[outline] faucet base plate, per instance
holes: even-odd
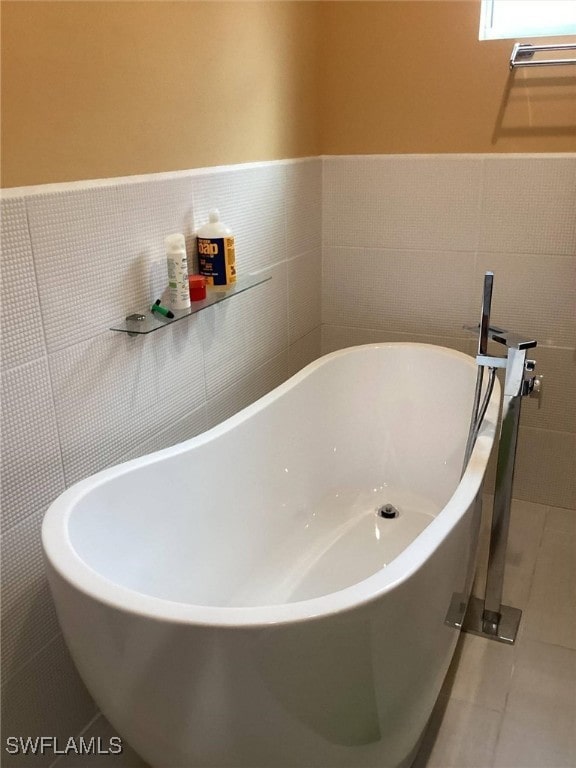
[[[518,631],[522,613],[520,609],[505,605],[500,606],[499,620],[493,621],[491,615],[485,617],[484,600],[474,596],[470,599],[462,627],[462,631],[481,636],[489,639],[508,644],[514,644]]]

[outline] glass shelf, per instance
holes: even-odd
[[[174,310],[174,318],[167,318],[157,313],[151,312],[149,307],[143,311],[134,313],[113,325],[110,330],[126,333],[130,335],[141,335],[153,332],[197,313],[211,306],[241,293],[247,290],[270,280],[271,276],[266,274],[248,275],[238,280],[232,286],[207,286],[207,294],[206,299],[192,302],[191,308],[183,310]]]

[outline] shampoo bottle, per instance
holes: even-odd
[[[185,239],[183,234],[174,234],[167,237],[165,241],[166,245],[169,286],[169,302],[172,309],[188,309],[191,305],[189,290],[187,258],[185,246]]]
[[[197,239],[200,274],[205,276],[207,285],[230,285],[236,282],[235,246],[234,237],[230,229],[221,222],[218,210],[214,209],[209,212],[209,222],[198,229],[197,234]]]

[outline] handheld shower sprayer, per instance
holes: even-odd
[[[465,472],[493,390],[496,371],[496,366],[489,366],[490,373],[487,388],[481,405],[480,405],[485,365],[479,363],[478,367],[472,412],[462,471],[462,475]],[[490,319],[494,274],[490,271],[486,271],[484,279],[482,303],[479,330],[477,354],[477,361],[482,357],[487,357],[488,342],[490,335]]]

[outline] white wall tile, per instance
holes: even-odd
[[[238,276],[259,270],[282,261],[286,258],[285,200],[287,183],[284,164],[275,164],[269,166],[216,170],[209,170],[193,177],[195,229],[208,222],[208,212],[215,207],[219,210],[221,219],[234,233]]]
[[[269,360],[288,348],[287,272],[285,263],[271,268],[272,279],[235,298],[210,308],[202,314],[202,336],[205,356],[207,397],[212,398],[226,388]]]
[[[292,375],[300,370],[305,366],[319,358],[322,354],[321,343],[321,326],[318,326],[309,333],[291,344],[288,351],[289,355],[290,374]]]
[[[326,354],[341,349],[352,346],[382,342],[387,340],[387,333],[385,329],[380,329],[360,328],[327,324],[322,324],[321,341],[322,354]]]
[[[473,303],[474,255],[468,252],[399,251],[362,248],[324,248],[322,318],[324,323],[433,335],[464,337],[463,324],[474,320],[477,314]]]
[[[61,743],[79,732],[96,713],[96,707],[86,690],[74,666],[61,635],[57,635],[29,664],[14,677],[2,683],[2,730],[4,739],[9,735],[34,737],[41,735],[57,737]],[[49,766],[56,756],[49,750],[32,758],[29,754],[9,755],[3,750],[2,768],[24,768]]]
[[[348,158],[325,158],[323,162],[323,244],[331,246],[370,247],[376,248],[448,250],[452,251],[473,250],[477,247],[482,164],[478,158],[447,156],[367,156]]]
[[[526,398],[522,400],[521,423],[526,426],[543,429],[576,433],[576,351],[571,349],[538,346],[528,352],[528,357],[536,360],[536,374],[543,376],[541,395],[540,399]]]
[[[129,183],[33,195],[27,202],[41,304],[48,350],[52,352],[91,337],[109,328],[112,323],[145,306],[159,296],[167,282],[164,237],[175,232],[192,233],[192,191],[190,177],[180,177],[175,179]]]
[[[359,328],[334,325],[322,325],[322,354],[324,354],[351,346],[384,342],[412,342],[429,344],[451,348],[469,354],[467,340],[454,337],[442,336],[431,336],[420,333],[403,333],[382,329]]]
[[[513,492],[516,498],[539,503],[571,507],[576,503],[576,435],[573,430],[574,394],[574,381],[569,375],[574,363],[574,350],[540,347],[529,351],[529,356],[538,359],[537,373],[543,373],[545,377],[541,409],[536,399],[524,398],[522,404],[519,435],[516,458]],[[495,483],[497,451],[493,450],[489,463],[485,481],[485,488],[493,488]],[[489,345],[489,352],[500,356],[505,352],[500,344]],[[498,375],[502,386],[504,376]],[[471,348],[468,354],[476,354]]]
[[[286,212],[287,254],[289,258],[311,251],[318,252],[321,247],[322,193],[322,161],[318,159],[292,163],[286,165]]]
[[[320,326],[291,344],[287,351],[281,353],[261,366],[252,370],[248,374],[231,385],[208,401],[207,405],[209,426],[213,426],[243,409],[281,384],[306,365],[320,357]]]
[[[291,343],[304,336],[321,324],[321,284],[322,274],[321,251],[319,250],[310,251],[288,261],[288,300],[289,338]]]
[[[484,183],[479,248],[485,251],[505,253],[575,256],[576,252],[576,158],[556,157],[494,157],[484,159]]]
[[[0,337],[2,365],[3,369],[13,367],[30,361],[45,354],[45,350],[41,316],[26,210],[25,198],[0,199],[2,263],[0,288],[2,333]]]
[[[35,653],[39,651],[59,633],[59,626],[45,575],[41,543],[41,528],[44,510],[27,518],[3,534],[1,542],[2,552],[1,566],[2,616],[2,675],[5,682],[20,670]]]
[[[576,508],[576,474],[575,470],[576,450],[576,434],[572,433],[551,431],[520,426],[514,481],[514,497],[544,504],[572,509]]]
[[[56,411],[61,440],[65,475],[67,485],[118,461],[145,440],[152,437],[168,423],[177,420],[203,403],[205,396],[203,355],[199,335],[199,321],[196,316],[144,336],[132,339],[125,334],[109,332],[63,350],[50,356]]]
[[[203,432],[207,429],[206,405],[202,405],[182,418],[170,424],[165,428],[160,430],[152,437],[142,442],[135,448],[126,455],[122,457],[122,461],[126,461],[150,454],[155,452],[172,446],[189,439]]]
[[[492,305],[491,322],[518,333],[532,335],[543,346],[563,346],[573,348],[576,344],[576,257],[554,257],[547,258],[526,254],[497,252],[493,253],[480,252],[478,256],[475,284],[481,286],[485,270],[494,271],[494,288]]]
[[[2,460],[0,469],[1,477],[2,527],[5,531],[25,518],[37,512],[44,512],[50,502],[64,490],[64,479],[47,360],[43,358],[9,370],[2,374],[1,381],[2,396],[1,427]]]
[[[284,351],[264,364],[249,371],[245,376],[236,380],[224,390],[220,390],[214,397],[208,400],[207,404],[208,424],[212,427],[228,418],[254,402],[284,382],[290,374],[288,351]]]

